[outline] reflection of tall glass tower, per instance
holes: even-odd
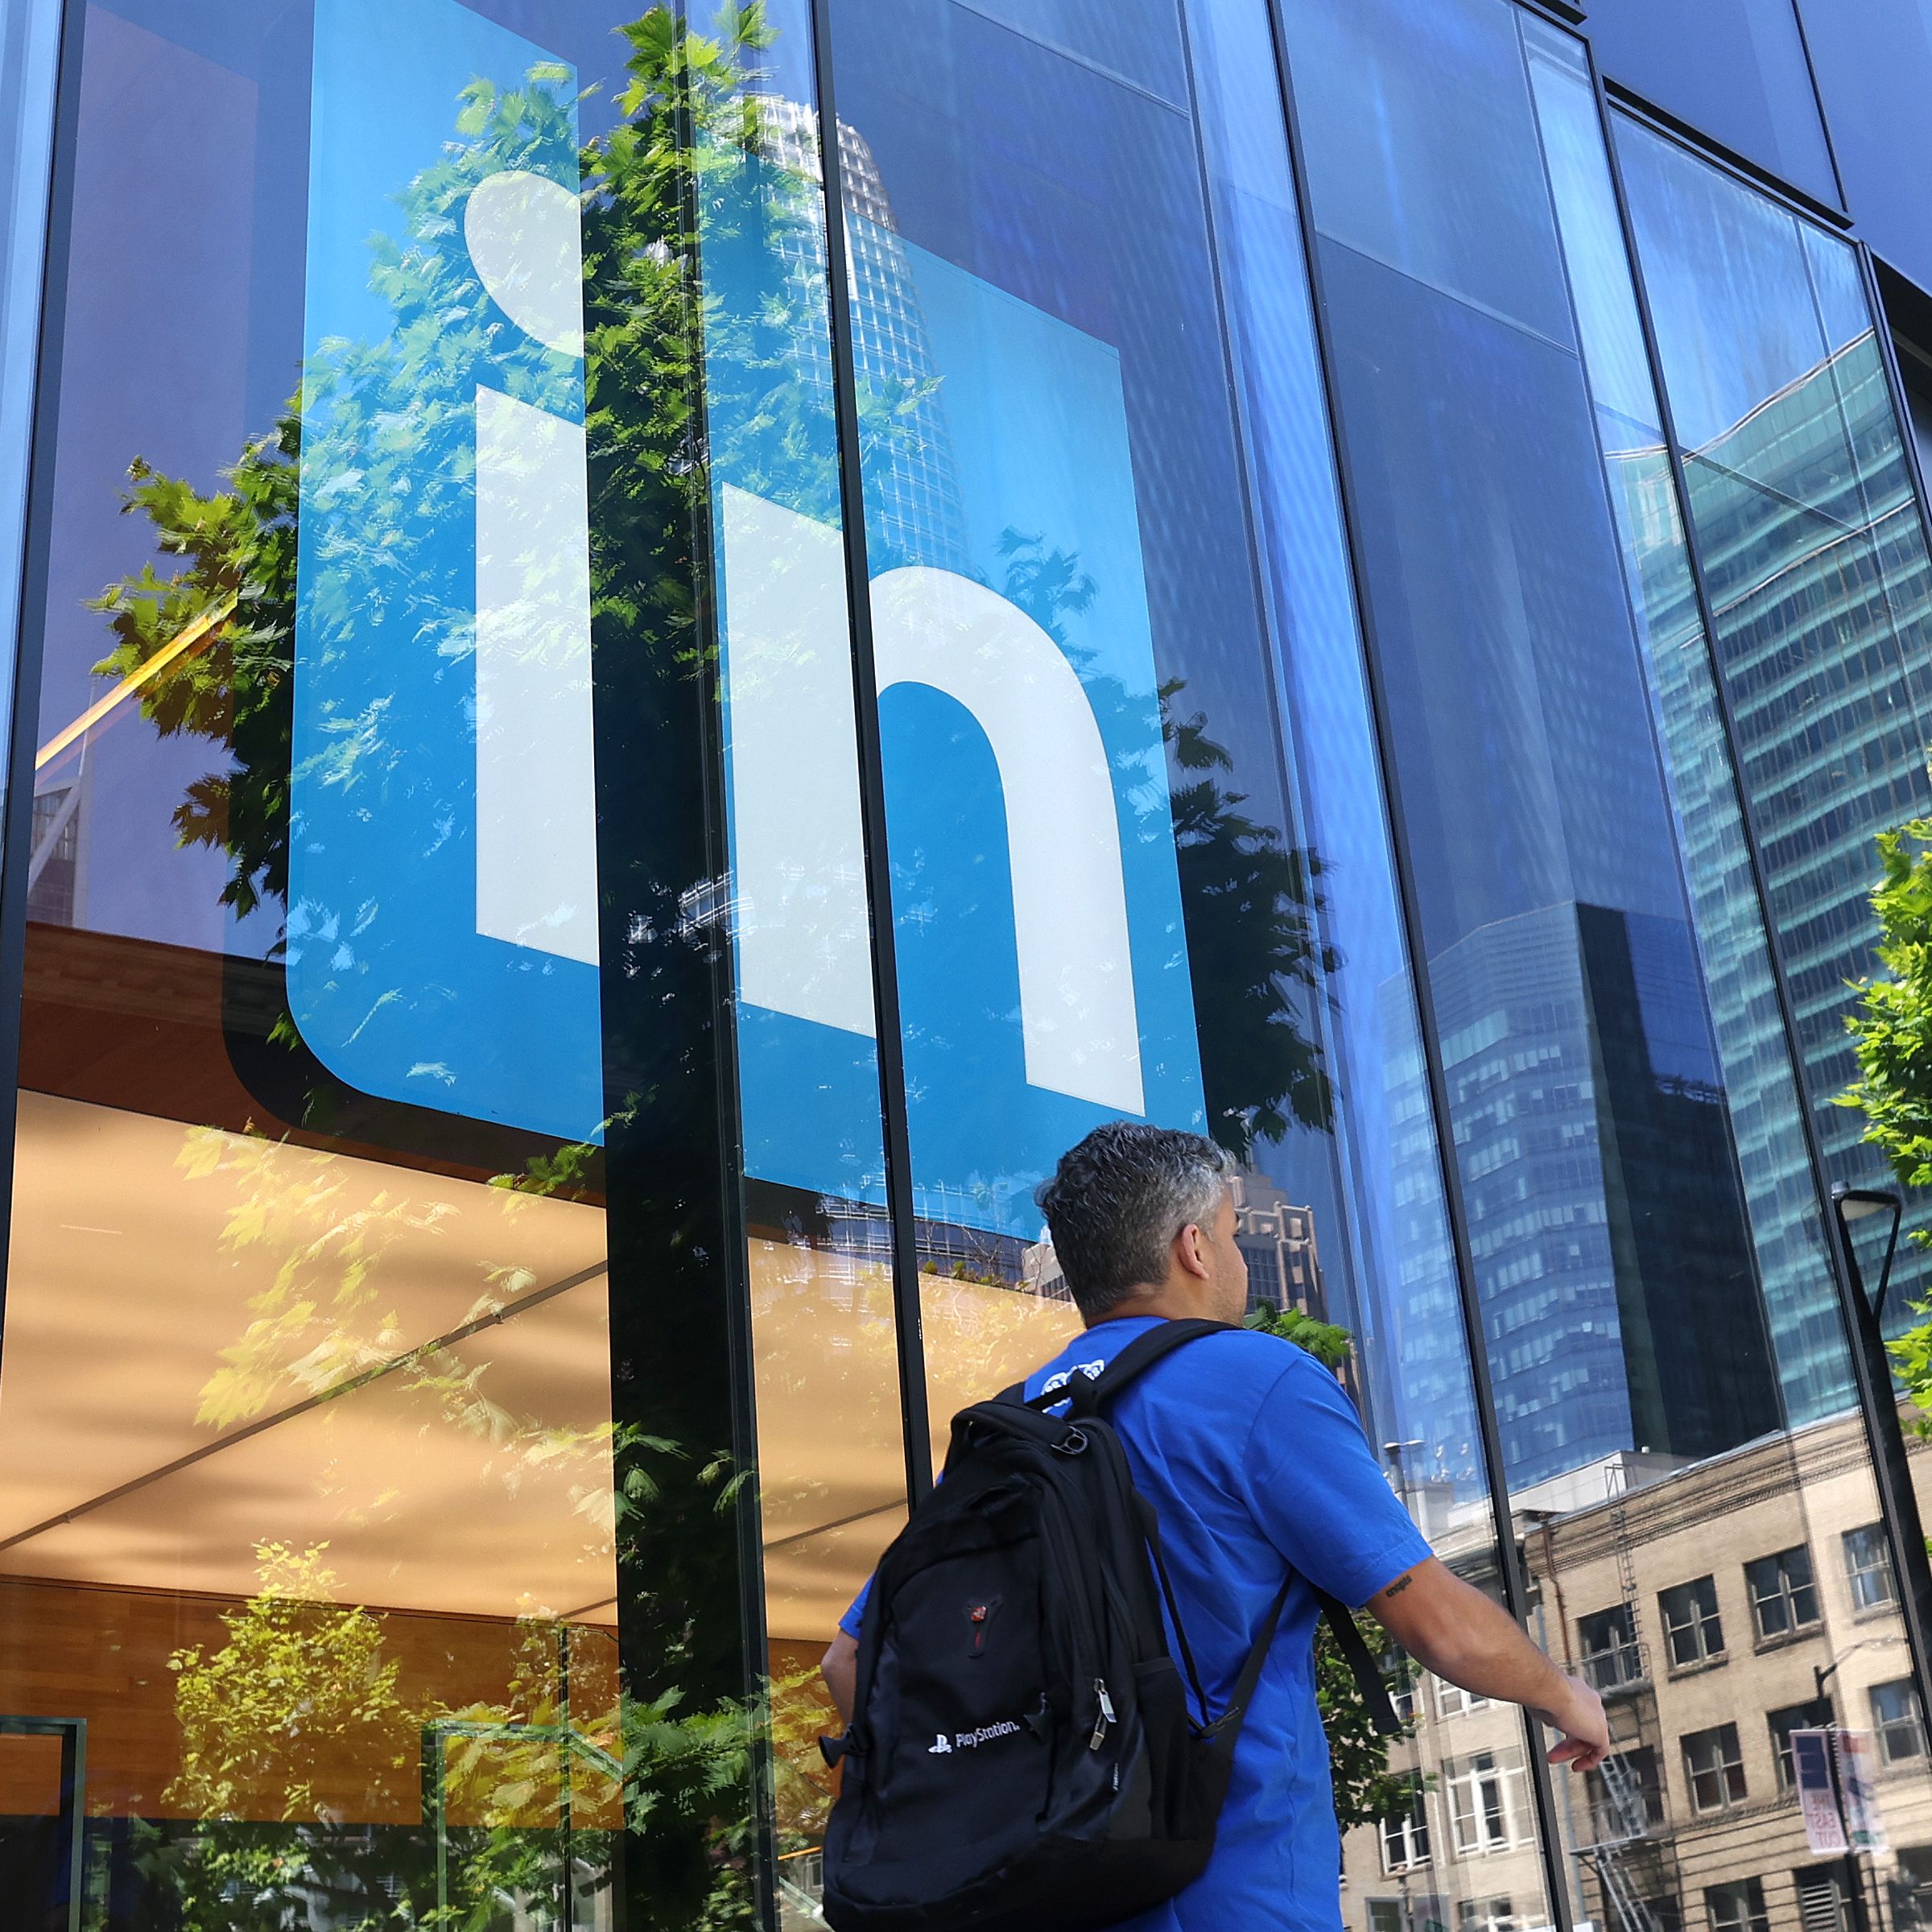
[[[840,169],[844,188],[854,357],[867,441],[891,440],[891,460],[878,464],[866,491],[869,560],[875,572],[913,562],[969,574],[962,504],[940,386],[915,286],[876,160],[861,134],[843,122],[839,127]],[[818,116],[814,109],[782,97],[760,99],[766,159],[815,180],[819,179]],[[823,359],[822,381],[831,385],[829,347],[820,332],[811,332],[813,359]],[[822,277],[824,264],[822,232],[813,230],[808,266]]]
[[[1932,637],[1932,580],[1902,449],[1891,430],[1889,399],[1876,346],[1865,334],[1686,457],[1690,484],[1741,754],[1749,773],[1761,848],[1814,1096],[1839,1092],[1856,1071],[1843,1024],[1847,984],[1871,968],[1872,834],[1926,807],[1925,720]],[[1821,657],[1843,668],[1843,700],[1822,716],[1804,689]],[[1859,1137],[1858,1117],[1826,1108],[1820,1129],[1834,1151],[1849,1151]]]
[[[1690,1457],[1715,1453],[1777,1426],[1777,1397],[1763,1337],[1738,1331],[1738,1313],[1756,1304],[1726,1113],[1687,927],[1655,916],[1564,902],[1483,926],[1431,961],[1431,976],[1484,1331],[1509,1482],[1521,1488],[1631,1448]],[[1424,1104],[1418,1069],[1411,1094],[1394,1096],[1398,1105]]]

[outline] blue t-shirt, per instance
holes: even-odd
[[[1257,1332],[1238,1331],[1201,1337],[1154,1364],[1110,1409],[1139,1488],[1157,1509],[1167,1566],[1212,1716],[1224,1711],[1261,1622],[1290,1570],[1296,1576],[1239,1742],[1212,1859],[1202,1876],[1170,1901],[1125,1922],[1120,1932],[1337,1932],[1340,1855],[1326,1744],[1315,1696],[1311,1644],[1319,1612],[1309,1583],[1356,1608],[1431,1553],[1380,1472],[1352,1405],[1332,1373],[1294,1344]],[[1106,1321],[1084,1333],[1026,1381],[1029,1397],[1102,1367],[1159,1317]],[[840,1622],[856,1637],[865,1592]]]

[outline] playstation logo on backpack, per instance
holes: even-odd
[[[927,1749],[929,1755],[952,1754],[956,1749],[966,1750],[996,1739],[1022,1735],[1023,1727],[1016,1721],[1002,1720],[969,1732],[956,1733],[950,1738],[943,1732],[937,1734],[935,1743]]]

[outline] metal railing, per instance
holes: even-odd
[[[1582,1676],[1595,1689],[1603,1695],[1648,1684],[1650,1675],[1645,1646],[1630,1641],[1604,1649],[1584,1653],[1580,1661]]]

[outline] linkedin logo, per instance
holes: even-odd
[[[288,976],[291,1013],[309,1046],[340,1077],[366,1092],[571,1138],[594,1138],[602,1115],[579,171],[576,76],[547,52],[448,0],[331,0],[316,22],[295,701]],[[1031,1233],[1030,1186],[1085,1126],[1117,1114],[1199,1124],[1199,1081],[1119,369],[1111,349],[864,222],[854,241],[873,255],[856,325],[882,299],[939,377],[919,447],[868,477],[868,499],[903,511],[876,543],[871,615],[881,697],[915,1172],[925,1213]],[[843,546],[835,506],[774,487],[761,421],[730,419],[745,384],[717,383],[712,424],[746,1166],[763,1178],[859,1199],[881,1191],[875,1031]],[[766,312],[771,254],[720,245],[704,264],[712,311]],[[1060,559],[1081,593],[1045,609],[1015,579],[1015,556]],[[484,87],[525,105],[514,141],[461,134]],[[734,192],[809,211],[799,176],[747,161]],[[824,384],[823,364],[801,350],[797,381]]]

